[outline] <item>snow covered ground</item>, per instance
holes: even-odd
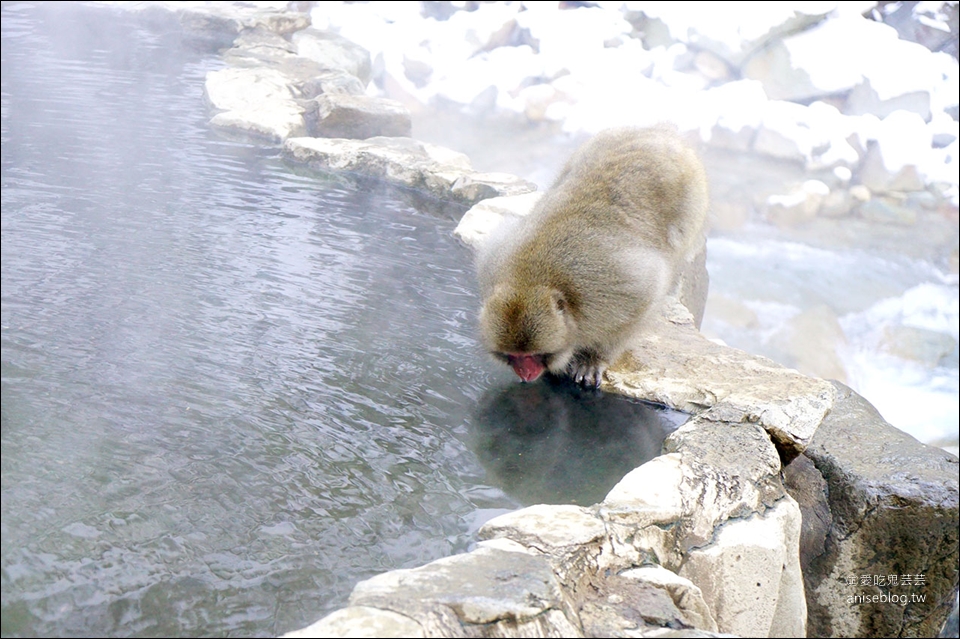
[[[925,441],[956,446],[958,427],[958,322],[957,233],[960,77],[956,56],[957,3],[794,2],[760,3],[599,2],[587,3],[527,2],[420,2],[317,3],[310,12],[314,27],[333,30],[371,50],[376,76],[367,92],[403,101],[417,118],[434,119],[438,105],[456,105],[464,115],[462,130],[448,136],[468,155],[489,143],[482,132],[504,114],[514,114],[535,130],[558,131],[545,147],[614,126],[670,121],[702,138],[714,189],[714,229],[709,266],[713,275],[704,332],[810,373],[843,380],[869,398],[891,422]],[[517,167],[483,166],[484,170],[514,170],[544,186],[566,152]],[[512,150],[507,135],[487,130],[505,154],[525,154],[531,137],[520,134]]]

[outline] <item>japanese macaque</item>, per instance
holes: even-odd
[[[483,303],[479,329],[486,349],[507,362],[524,382],[534,381],[545,372],[568,376],[584,387],[599,387],[605,369],[620,356],[676,282],[680,265],[702,245],[707,206],[707,182],[701,162],[672,127],[662,126],[648,129],[620,128],[603,131],[576,151],[530,214],[500,227],[481,249],[478,258],[478,275]]]

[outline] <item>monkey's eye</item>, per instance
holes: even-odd
[[[566,302],[564,298],[558,297],[555,301],[556,310],[562,313],[566,311]]]

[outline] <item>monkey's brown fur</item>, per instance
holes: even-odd
[[[504,224],[482,248],[478,258],[478,274],[483,304],[479,322],[483,341],[488,350],[507,361],[524,381],[532,381],[546,370],[556,374],[567,374],[584,386],[599,387],[604,369],[622,353],[675,282],[679,264],[698,248],[703,236],[707,205],[706,175],[697,156],[671,127],[662,126],[649,129],[620,128],[603,131],[577,150],[531,213],[512,224]]]

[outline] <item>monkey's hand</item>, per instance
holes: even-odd
[[[567,370],[568,375],[578,384],[584,388],[589,388],[598,389],[601,384],[603,374],[607,367],[607,363],[603,359],[597,352],[590,350],[585,350],[576,352],[568,365]]]

